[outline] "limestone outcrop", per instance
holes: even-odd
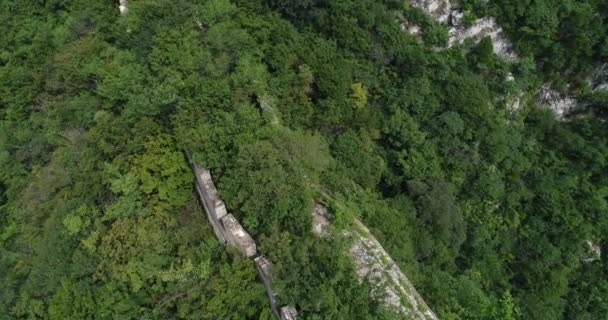
[[[465,26],[459,22],[462,18],[462,14],[458,12],[454,12],[452,15],[452,26],[449,30],[448,35],[448,47],[464,43],[468,39],[472,39],[476,44],[488,35],[492,40],[494,53],[506,60],[515,60],[517,56],[514,51],[511,44],[506,37],[502,29],[493,17],[485,17],[477,20],[472,26],[468,27]]]
[[[458,5],[450,0],[411,0],[410,4],[414,7],[421,9],[438,22],[448,25],[449,29],[448,34],[448,47],[450,47],[464,43],[468,39],[476,43],[488,36],[492,39],[494,51],[497,55],[507,60],[515,60],[517,56],[510,42],[504,34],[503,30],[493,17],[486,17],[479,19],[471,26],[467,26],[463,21],[464,13],[458,9]],[[401,29],[411,32],[416,32],[415,35],[419,32],[419,28],[407,25]]]
[[[588,81],[589,85],[593,91],[604,90],[608,90],[608,63],[604,63],[595,70]]]
[[[324,237],[328,234],[327,230],[330,224],[330,217],[327,208],[321,204],[317,203],[314,207],[312,217],[313,215],[313,222],[312,231],[318,236]]]
[[[436,20],[441,23],[447,23],[452,13],[455,9],[452,4],[451,0],[410,0],[410,4],[415,7],[420,8]]]
[[[556,114],[557,119],[563,120],[567,114],[571,112],[577,105],[577,100],[570,96],[562,94],[560,92],[553,88],[551,84],[547,83],[542,85],[536,98],[536,103],[542,106],[546,106]]]

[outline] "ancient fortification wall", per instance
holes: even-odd
[[[354,263],[357,274],[361,280],[367,280],[373,290],[374,295],[383,297],[385,305],[403,314],[407,319],[424,320],[439,320],[428,306],[405,275],[378,241],[365,226],[355,217],[353,229],[342,234],[352,239],[352,245],[349,251]],[[330,218],[327,208],[320,204],[316,204],[312,213],[313,217],[313,232],[319,236],[324,237],[329,236]]]
[[[224,203],[219,197],[218,192],[213,182],[209,170],[195,165],[192,167],[195,177],[195,186],[206,215],[219,242],[223,244],[236,249],[240,254],[253,259],[260,279],[263,283],[270,301],[271,308],[278,320],[293,320],[297,319],[297,312],[295,308],[291,306],[279,306],[276,293],[272,287],[272,263],[265,257],[257,253],[257,247],[255,242],[238,221],[232,214],[228,213]]]
[[[362,223],[355,219],[354,229],[343,234],[353,239],[353,243],[349,253],[353,259],[357,273],[361,280],[366,280],[372,285],[375,295],[382,296],[386,305],[395,309],[410,319],[423,320],[438,320],[436,316],[428,306],[390,256]],[[209,170],[193,165],[193,172],[195,176],[195,186],[206,215],[218,240],[223,244],[236,249],[241,254],[247,257],[253,258],[259,277],[266,290],[271,308],[279,320],[292,320],[297,319],[297,310],[291,306],[279,306],[277,295],[273,288],[273,264],[267,257],[258,254],[256,243],[232,214],[228,213],[224,202],[220,199]],[[316,204],[313,213],[313,232],[321,237],[329,236],[330,218],[327,208],[320,204]]]

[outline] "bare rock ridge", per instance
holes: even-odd
[[[571,96],[565,95],[554,89],[550,83],[545,83],[540,87],[539,92],[536,97],[536,103],[540,105],[546,106],[555,113],[558,120],[563,120],[567,114],[571,112],[577,105],[577,100]]]
[[[464,43],[469,38],[476,43],[488,35],[492,40],[494,53],[508,61],[516,60],[517,56],[511,43],[505,35],[502,28],[498,25],[494,17],[484,17],[475,21],[473,25],[468,26],[463,22],[464,15],[455,0],[410,0],[411,5],[422,10],[438,22],[445,24],[449,27],[448,36],[448,47]],[[546,107],[554,112],[558,120],[565,120],[570,113],[580,105],[577,99],[570,95],[561,93],[550,83],[545,83],[540,87],[535,99],[536,104]],[[588,80],[589,87],[594,91],[601,90],[608,90],[608,62],[598,67]],[[420,28],[405,22],[402,26],[402,30],[416,35],[420,32]],[[513,111],[519,109],[520,97],[513,100],[508,107]]]
[[[215,235],[219,242],[223,244],[236,249],[242,255],[253,259],[260,279],[264,285],[269,299],[271,308],[273,312],[279,320],[294,320],[298,318],[296,309],[291,306],[279,306],[276,293],[272,287],[272,263],[265,257],[257,253],[257,247],[255,242],[233,215],[227,212],[224,202],[219,198],[217,190],[212,180],[211,174],[207,169],[193,165],[192,167],[195,178],[195,186],[206,215],[213,229]],[[192,162],[189,155],[187,156],[192,164]]]
[[[559,91],[550,83],[545,83],[540,87],[539,92],[536,96],[535,102],[540,105],[546,106],[556,114],[557,119],[563,120],[580,105],[578,100],[570,95],[564,94]],[[590,89],[594,92],[604,90],[608,90],[608,63],[604,63],[595,69],[591,76],[587,79],[587,83]]]
[[[504,59],[509,60],[515,60],[517,56],[511,44],[504,34],[502,29],[493,17],[486,17],[479,19],[471,26],[467,26],[463,21],[464,14],[459,9],[457,5],[450,0],[411,0],[410,4],[414,7],[421,9],[437,21],[445,24],[449,26],[448,37],[448,47],[464,43],[465,40],[470,39],[477,43],[488,35],[492,40],[495,53]],[[409,26],[408,30],[416,32],[418,29]]]
[[[408,279],[378,241],[360,221],[355,219],[354,229],[343,234],[353,239],[352,245],[349,251],[355,265],[357,274],[361,280],[367,280],[373,289],[373,296],[381,296],[387,306],[401,313],[409,319],[422,320],[439,320],[421,297]],[[313,210],[313,232],[319,236],[324,237],[329,236],[330,218],[327,208],[318,203]]]

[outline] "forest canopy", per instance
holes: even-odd
[[[371,286],[359,280],[348,252],[349,241],[328,241],[311,233],[311,210],[320,199],[327,203],[337,228],[348,228],[354,216],[365,222],[440,319],[570,319],[581,320],[604,319],[608,313],[608,140],[606,93],[585,89],[585,80],[608,56],[607,6],[603,1],[489,1],[463,0],[459,4],[469,17],[496,16],[522,58],[508,63],[492,53],[490,39],[445,49],[446,29],[414,9],[406,2],[393,0],[130,0],[127,15],[120,15],[117,1],[19,1],[0,2],[0,20],[4,22],[0,49],[0,319],[270,319],[274,318],[253,262],[219,245],[197,199],[184,149],[191,152],[196,163],[210,169],[226,205],[258,242],[259,251],[274,260],[280,303],[295,306],[302,319],[403,319],[374,297]],[[547,81],[571,83],[588,110],[563,121],[531,99],[538,85]],[[424,28],[420,38],[403,31],[398,16],[417,20]],[[522,108],[514,111],[507,106],[514,96],[522,97]],[[594,246],[602,252],[601,258],[588,258]]]

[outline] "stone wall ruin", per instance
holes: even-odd
[[[362,280],[367,280],[372,288],[372,295],[382,297],[385,305],[405,315],[408,319],[423,320],[439,320],[416,290],[409,280],[378,241],[365,226],[355,217],[353,230],[342,232],[342,234],[353,239],[349,253],[353,260],[358,277]],[[313,220],[313,232],[320,236],[328,236],[330,224],[330,216],[326,207],[318,202],[312,212]]]
[[[217,189],[214,184],[209,170],[195,165],[192,166],[195,177],[194,181],[196,190],[207,217],[216,237],[221,244],[234,248],[242,255],[253,259],[260,279],[264,285],[270,302],[271,309],[279,320],[297,320],[297,310],[292,306],[279,306],[276,292],[272,289],[272,263],[264,256],[258,255],[256,243],[232,214],[228,213],[225,204],[219,197]],[[192,164],[190,154],[187,153],[188,158]]]

